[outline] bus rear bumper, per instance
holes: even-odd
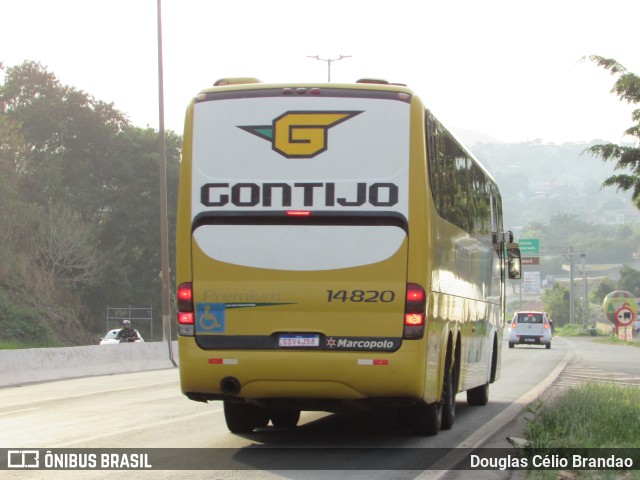
[[[405,342],[397,352],[279,351],[208,351],[200,349],[192,339],[182,337],[179,341],[180,376],[182,390],[188,398],[198,401],[240,399],[263,403],[287,401],[319,407],[303,409],[336,410],[325,405],[348,403],[375,404],[377,399],[387,405],[395,398],[402,404],[425,400],[425,359],[420,357],[416,342]]]

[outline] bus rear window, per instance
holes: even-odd
[[[404,229],[394,226],[381,226],[305,225],[301,226],[287,225],[202,225],[194,231],[193,237],[199,248],[210,258],[227,263],[250,267],[280,270],[300,271],[331,270],[366,265],[382,261],[394,255],[402,245],[406,235]]]
[[[518,323],[541,324],[543,323],[543,315],[541,314],[519,314],[518,317]]]

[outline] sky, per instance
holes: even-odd
[[[640,74],[640,52],[637,45],[637,23],[640,16],[640,0],[339,0],[307,1],[284,0],[162,0],[162,30],[165,127],[182,134],[186,106],[192,97],[221,77],[254,76],[265,82],[326,82],[329,63],[312,58],[330,59],[345,58],[331,62],[331,82],[350,82],[367,76],[407,84],[449,129],[473,130],[507,143],[541,140],[545,143],[586,142],[596,139],[621,143],[624,130],[632,125],[631,108],[610,92],[616,78],[582,56],[597,55],[614,58],[632,72]],[[39,61],[64,84],[84,91],[124,112],[135,126],[159,128],[157,0],[1,0],[0,59],[6,69],[28,60]]]

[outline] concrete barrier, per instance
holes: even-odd
[[[113,374],[170,368],[175,367],[170,360],[168,344],[164,342],[137,343],[85,346],[61,348],[48,348],[5,350],[0,350],[0,386],[14,386],[37,382],[89,376]],[[177,342],[172,342],[174,358],[177,364]]]

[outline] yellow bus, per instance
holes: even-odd
[[[420,434],[432,435],[454,424],[457,392],[466,391],[469,405],[486,405],[489,385],[499,377],[507,277],[519,276],[519,251],[510,232],[503,232],[500,194],[493,178],[452,136],[408,87],[376,80],[362,80],[352,84],[264,84],[255,79],[224,79],[198,94],[187,108],[177,216],[177,320],[181,390],[194,401],[222,400],[227,427],[238,434],[266,426],[291,427],[298,423],[301,411],[335,412],[366,408],[397,409],[401,424]]]

